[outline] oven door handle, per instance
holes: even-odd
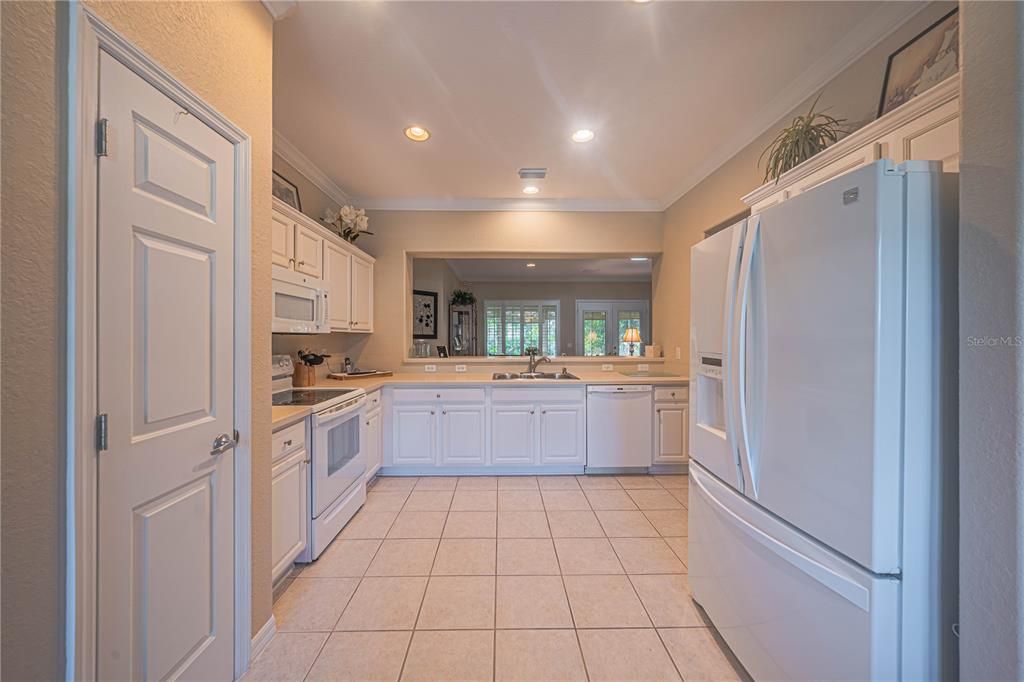
[[[319,426],[327,424],[343,418],[356,412],[361,409],[365,402],[365,397],[359,397],[319,413],[314,413],[314,425]]]

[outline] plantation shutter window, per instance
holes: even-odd
[[[525,354],[526,348],[535,347],[544,355],[557,355],[559,346],[558,331],[559,307],[558,301],[484,301],[486,350],[488,356],[519,356]]]

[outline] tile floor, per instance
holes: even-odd
[[[254,663],[245,680],[612,680],[737,680],[738,675],[691,601],[687,581],[687,476],[544,476],[540,477],[481,477],[379,478],[371,486],[366,504],[317,562],[295,571],[274,606],[278,633]]]

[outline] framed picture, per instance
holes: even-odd
[[[440,358],[449,358],[449,352],[447,346],[439,344],[436,346],[439,359]]]
[[[275,171],[272,171],[272,195],[276,197],[297,210],[301,211],[301,204],[297,187],[292,183]]]
[[[878,112],[878,116],[884,115],[956,73],[959,67],[958,10],[954,9],[893,53],[888,60]]]
[[[418,290],[413,290],[412,310],[413,334],[413,339],[437,339],[437,308],[438,294],[434,292]]]

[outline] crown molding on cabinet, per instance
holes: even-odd
[[[727,144],[722,145],[716,153],[692,172],[679,190],[660,202],[662,209],[666,210],[679,199],[730,159],[753,142],[800,103],[808,99],[851,65],[926,7],[930,3],[906,2],[883,3],[848,33],[829,53],[816,60],[766,104],[752,103],[748,125]]]
[[[482,198],[356,198],[354,203],[369,210],[414,211],[445,211],[564,212],[661,212],[663,208],[659,201],[640,199],[625,199],[619,200],[554,198],[548,199]]]
[[[328,196],[341,206],[349,204],[352,200],[348,194],[332,180],[294,145],[278,131],[275,129],[273,133],[273,152],[277,154]]]

